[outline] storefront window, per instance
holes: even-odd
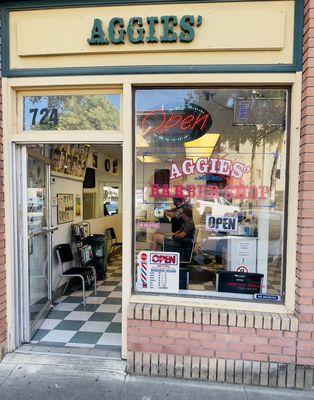
[[[135,291],[173,293],[256,299],[264,297],[278,301],[283,294],[282,285],[284,273],[284,228],[286,177],[287,117],[287,90],[276,88],[202,88],[170,89],[140,89],[135,92],[136,181],[135,186],[135,260],[136,266]]]
[[[91,94],[89,95],[64,95],[42,96],[24,96],[23,131],[49,130],[120,130],[120,94]]]

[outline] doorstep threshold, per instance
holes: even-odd
[[[98,370],[114,371],[117,372],[124,373],[126,369],[126,362],[121,359],[121,353],[116,351],[80,348],[75,348],[40,346],[25,344],[14,352],[6,355],[2,362],[10,364],[26,364],[58,366],[63,366],[87,369],[92,368]]]

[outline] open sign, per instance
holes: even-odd
[[[155,253],[151,253],[150,256],[150,263],[153,264],[159,264],[170,265],[176,265],[178,262],[178,258],[177,254],[169,254]]]
[[[206,225],[205,229],[209,231],[230,232],[237,232],[237,225],[238,221],[237,217],[215,217],[211,215],[206,215]]]
[[[209,130],[212,125],[212,118],[208,111],[201,107],[192,103],[189,103],[182,107],[170,110],[158,109],[146,112],[141,116],[140,123],[143,132],[146,138],[161,142],[173,141],[188,142],[201,137]]]

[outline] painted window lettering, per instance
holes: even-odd
[[[192,199],[196,198],[199,200],[216,199],[222,196],[229,200],[232,199],[249,200],[266,199],[270,191],[269,186],[254,186],[256,185],[248,186],[240,184],[233,186],[227,186],[221,190],[218,185],[173,185],[173,187],[166,185],[161,186],[157,184],[150,184],[150,196],[154,198],[161,198],[182,197],[186,196]]]
[[[244,173],[249,173],[251,169],[249,165],[245,165],[245,164],[239,161],[232,162],[231,160],[214,158],[198,158],[196,161],[192,159],[188,158],[183,161],[180,165],[176,163],[171,163],[171,171],[170,180],[172,180],[182,176],[182,175],[203,174],[216,174],[233,177],[234,178],[239,179],[243,177]]]
[[[58,110],[54,108],[53,109],[49,109],[45,107],[40,109],[38,108],[32,108],[28,111],[30,115],[31,113],[32,117],[31,125],[38,125],[36,124],[43,125],[57,125],[59,121],[58,112]]]

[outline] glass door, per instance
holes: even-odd
[[[27,214],[28,236],[28,255],[29,301],[29,308],[31,335],[35,332],[44,317],[49,310],[51,298],[51,262],[50,258],[51,254],[50,247],[50,218],[49,195],[50,165],[41,159],[36,158],[28,153],[27,156]]]
[[[19,269],[21,278],[22,322],[23,342],[29,342],[39,327],[49,311],[51,306],[52,291],[51,284],[51,256],[52,232],[58,228],[51,227],[50,176],[50,159],[44,155],[44,146],[38,146],[34,148],[27,146],[17,146],[17,161],[18,169],[17,173],[18,227]]]

